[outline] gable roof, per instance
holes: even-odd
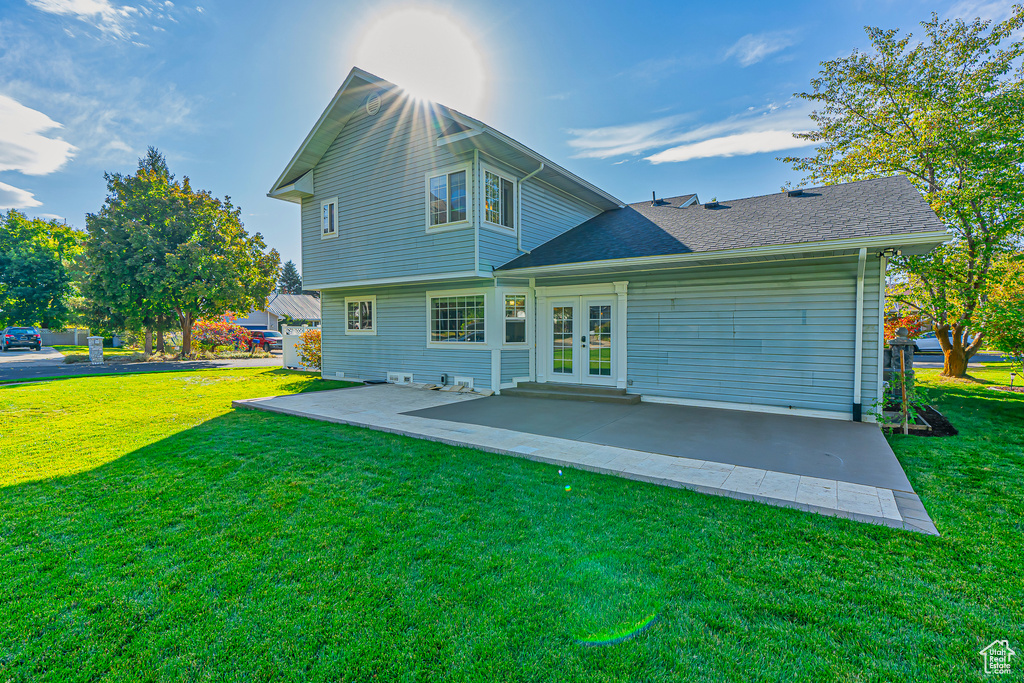
[[[321,320],[320,300],[314,296],[310,295],[276,294],[271,297],[267,305],[267,311],[281,317],[287,316],[295,320],[304,320],[317,321]]]
[[[563,264],[738,250],[890,236],[931,235],[935,244],[945,241],[945,227],[914,186],[903,175],[828,186],[804,189],[799,196],[788,196],[786,192],[721,202],[714,209],[695,203],[680,208],[683,198],[678,197],[656,206],[650,201],[631,204],[619,209],[606,211],[502,266],[498,270],[533,268]]]
[[[426,106],[451,121],[435,141],[438,146],[448,146],[456,154],[478,149],[528,174],[537,171],[535,177],[584,200],[602,210],[621,207],[624,203],[596,186],[586,181],[518,142],[478,120],[443,105],[429,102]],[[303,197],[313,195],[312,171],[349,120],[363,105],[370,94],[377,92],[394,92],[404,97],[400,88],[392,83],[358,68],[353,68],[331,101],[270,190],[267,196],[299,203]]]

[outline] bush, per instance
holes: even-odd
[[[251,341],[251,335],[250,331],[238,325],[220,320],[199,320],[193,325],[192,340],[200,349],[211,351],[219,347],[228,346],[234,349],[248,349]]]
[[[884,322],[884,337],[886,341],[896,338],[895,331],[901,327],[906,327],[909,332],[909,338],[916,338],[921,334],[929,330],[932,326],[930,320],[914,315],[896,316],[890,315],[886,315]]]
[[[318,370],[322,369],[321,330],[308,330],[302,333],[297,349],[300,361],[304,366]]]

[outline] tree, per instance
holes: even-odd
[[[110,193],[100,213],[86,216],[90,234],[86,250],[90,275],[89,293],[126,321],[141,321],[152,324],[172,315],[182,330],[182,356],[191,355],[192,326],[197,319],[219,316],[231,310],[247,310],[265,305],[267,295],[272,291],[280,261],[276,250],[265,253],[266,246],[260,234],[248,235],[240,219],[240,212],[227,198],[219,200],[206,191],[194,191],[187,177],[175,181],[161,154],[151,147],[134,176],[106,175]]]
[[[1020,245],[1024,213],[1024,83],[1015,62],[1024,54],[1024,42],[1014,37],[1024,23],[1024,9],[1017,5],[1010,18],[993,26],[987,21],[938,20],[937,14],[923,24],[925,38],[913,44],[911,34],[900,37],[898,30],[866,29],[873,50],[823,62],[819,77],[810,81],[814,91],[795,94],[819,107],[811,116],[819,128],[796,136],[818,144],[813,157],[784,159],[809,174],[806,180],[832,183],[902,174],[915,184],[947,227],[953,239],[927,255],[896,257],[891,264],[907,280],[903,299],[931,319],[945,357],[943,375],[964,376],[969,358],[980,349],[984,334],[978,333],[970,343],[968,328],[980,327],[985,303],[992,284],[991,269],[996,259]]]
[[[70,302],[75,292],[69,266],[80,250],[82,235],[71,227],[53,220],[29,219],[26,215],[11,209],[5,214],[0,214],[0,327],[13,324],[32,325],[38,324],[48,328],[62,328],[71,315]]]
[[[293,261],[289,260],[284,265],[278,279],[278,285],[277,292],[286,294],[302,294],[302,282],[301,277]]]

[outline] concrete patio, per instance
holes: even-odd
[[[234,401],[235,408],[258,409],[378,430],[535,460],[563,467],[583,469],[661,485],[677,487],[937,535],[937,531],[880,431],[873,425],[809,418],[646,403],[631,406],[445,392],[400,385],[371,385],[331,391]]]

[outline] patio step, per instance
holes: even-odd
[[[516,387],[501,390],[501,395],[534,398],[600,402],[622,404],[636,404],[641,402],[641,396],[636,394],[627,394],[625,389],[579,385],[528,382],[521,383]]]

